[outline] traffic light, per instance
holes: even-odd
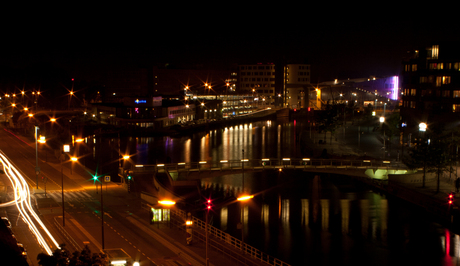
[[[207,199],[206,204],[206,208],[209,212],[210,209],[211,211],[212,205],[211,199]]]
[[[93,181],[97,181],[98,180],[98,176],[96,175],[93,176]]]
[[[454,192],[450,192],[448,196],[448,203],[450,207],[453,203],[454,199],[454,194],[455,196]]]

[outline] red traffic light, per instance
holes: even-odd
[[[449,192],[448,199],[448,203],[449,205],[453,204],[454,196],[455,195],[452,191],[450,194]]]

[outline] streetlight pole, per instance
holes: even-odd
[[[383,158],[385,158],[386,149],[385,140],[385,130],[383,126],[385,119],[385,117],[384,116],[380,117],[380,119],[381,127],[383,131]]]
[[[62,190],[61,194],[62,200],[62,207],[63,227],[65,227],[65,213],[64,196],[64,189],[63,172],[63,166],[62,162],[64,158],[64,155],[61,150],[60,160],[61,168],[61,184]]]
[[[104,217],[103,200],[103,190],[102,181],[101,183],[101,187],[100,185],[101,189],[101,224],[102,240],[102,250],[106,249],[105,248],[104,241]]]
[[[37,131],[39,128],[36,124],[35,129],[35,141],[36,157],[36,165],[35,169],[36,175],[36,180],[37,190],[38,188],[38,178],[40,169],[38,165],[38,138]]]

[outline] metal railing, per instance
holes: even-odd
[[[234,170],[240,170],[244,169],[251,170],[286,168],[290,169],[325,168],[356,169],[402,169],[407,170],[407,167],[403,163],[386,160],[360,160],[338,159],[321,159],[299,158],[282,158],[280,159],[265,158],[261,159],[251,159],[229,160],[211,161],[189,162],[170,163],[166,164],[148,165],[136,165],[133,167],[134,171],[156,171],[160,170],[175,171],[185,171]]]
[[[232,247],[233,249],[229,249],[215,241],[210,241],[212,247],[233,258],[237,264],[255,266],[260,265],[260,262],[275,266],[289,266],[291,265],[276,258],[272,257],[232,236],[208,224],[208,237],[211,236],[215,239],[219,240]],[[192,216],[193,227],[198,228],[206,233],[206,223],[198,218]],[[171,215],[179,217],[182,221],[186,221],[186,214],[184,211],[177,209],[171,209]],[[254,260],[250,260],[246,257],[234,252],[234,249],[239,250],[244,254],[253,259]],[[200,234],[194,234],[194,236],[198,236],[200,240],[205,241],[204,236]]]

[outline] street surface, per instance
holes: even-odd
[[[140,260],[140,265],[150,265],[176,263],[175,265],[189,265],[186,261],[147,233],[145,228],[140,227],[135,217],[147,211],[141,208],[139,199],[134,195],[127,193],[126,189],[112,183],[103,184],[102,188],[104,212],[103,223],[104,236],[102,236],[101,197],[101,187],[99,182],[97,191],[91,175],[77,163],[71,168],[69,161],[64,162],[63,168],[53,153],[45,156],[39,147],[39,164],[40,170],[38,186],[36,190],[35,155],[35,144],[0,128],[0,150],[7,154],[4,160],[11,160],[19,169],[28,185],[33,188],[30,208],[38,209],[39,217],[44,224],[43,228],[48,228],[50,233],[46,238],[46,245],[40,245],[37,241],[37,232],[27,230],[28,225],[24,224],[23,214],[19,212],[15,205],[2,208],[2,216],[6,216],[14,223],[12,229],[19,242],[23,243],[28,252],[28,260],[30,265],[38,265],[36,258],[41,251],[50,254],[50,250],[55,250],[59,244],[65,243],[68,250],[72,253],[77,250],[81,251],[86,244],[92,252],[100,252],[104,249],[121,248],[127,252],[134,260]],[[0,176],[8,189],[7,198],[12,199],[14,195],[12,186],[5,174]],[[63,227],[62,196],[62,181],[64,185],[65,224]],[[27,194],[19,194],[26,198]],[[45,180],[46,182],[46,196],[45,193]]]

